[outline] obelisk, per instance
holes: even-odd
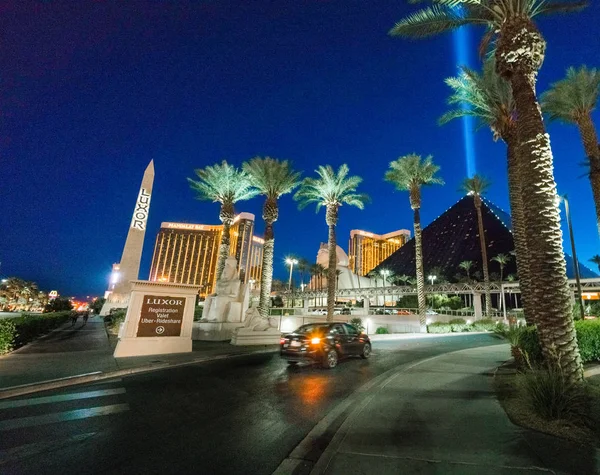
[[[101,311],[101,315],[107,315],[112,308],[123,308],[127,307],[131,290],[131,281],[138,279],[145,234],[146,229],[154,178],[154,165],[152,159],[145,170],[134,209],[132,218],[120,262],[113,266],[113,274],[111,280],[111,291]]]

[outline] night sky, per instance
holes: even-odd
[[[398,192],[382,180],[389,161],[407,153],[432,154],[447,185],[424,190],[422,218],[426,225],[460,198],[459,185],[466,174],[465,148],[461,121],[439,128],[436,120],[445,110],[449,90],[442,79],[457,73],[457,53],[453,34],[415,42],[386,36],[395,21],[416,8],[402,1],[301,0],[205,1],[54,1],[4,0],[0,9],[0,275],[26,278],[67,295],[101,294],[105,290],[112,263],[119,260],[142,176],[150,158],[155,160],[156,176],[140,277],[147,279],[155,237],[162,221],[218,224],[218,204],[197,201],[185,180],[196,169],[225,159],[238,165],[257,154],[289,159],[309,176],[319,164],[349,164],[351,172],[365,178],[361,190],[371,195],[372,203],[363,211],[342,207],[338,229],[338,242],[346,250],[351,228],[383,233],[402,228],[413,230],[407,194]],[[539,92],[563,76],[568,65],[600,67],[600,7],[595,3],[582,13],[544,18],[537,22],[549,43],[546,60],[539,77]],[[550,124],[559,193],[569,193],[581,262],[600,252],[590,185],[580,165],[585,155],[575,126]],[[328,239],[323,211],[299,210],[289,194],[280,199],[280,218],[276,225],[276,277],[287,274],[282,260],[287,253],[314,260],[320,243]],[[505,148],[485,128],[474,135],[476,170],[494,180],[488,198],[508,211]],[[236,210],[257,214],[257,234],[262,235],[261,198],[238,204]],[[476,48],[482,31],[472,30],[468,47],[476,67]],[[600,129],[600,113],[593,116]]]

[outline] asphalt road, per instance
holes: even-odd
[[[338,403],[370,379],[398,365],[416,361],[449,351],[500,343],[498,339],[488,335],[466,335],[431,339],[381,341],[374,344],[374,354],[369,360],[351,359],[343,361],[332,371],[312,366],[290,367],[275,354],[255,355],[155,372],[94,384],[79,386],[0,401],[0,474],[66,474],[117,473],[140,474],[270,474],[318,422]],[[331,427],[330,438],[337,427]]]

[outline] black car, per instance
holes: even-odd
[[[324,368],[332,368],[336,366],[339,358],[353,355],[368,358],[371,353],[371,343],[367,334],[359,332],[353,326],[346,323],[312,323],[301,326],[293,332],[282,336],[280,343],[280,356],[287,360],[289,365],[303,361],[320,363]]]

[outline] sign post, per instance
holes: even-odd
[[[119,333],[119,340],[114,353],[114,357],[123,357],[188,352],[192,352],[192,332],[195,302],[200,286],[159,282],[139,281],[132,281],[132,289],[125,321]]]

